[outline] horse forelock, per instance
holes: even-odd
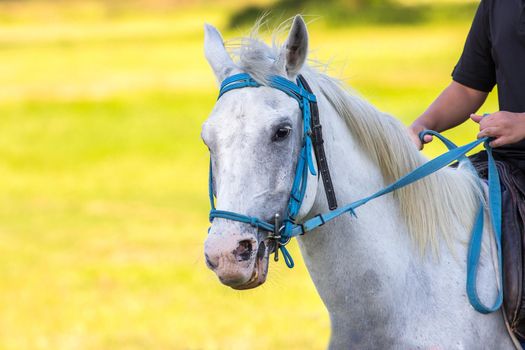
[[[284,60],[285,49],[281,42],[281,37],[290,29],[293,18],[287,20],[282,23],[273,30],[272,35],[271,46],[267,45],[260,37],[261,28],[265,25],[265,15],[255,22],[250,32],[249,36],[232,39],[226,42],[226,47],[239,69],[251,75],[255,80],[264,85],[267,85],[269,77],[273,75],[285,75]]]

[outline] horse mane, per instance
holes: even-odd
[[[475,175],[469,170],[460,167],[443,169],[406,187],[393,192],[394,198],[398,201],[401,214],[405,221],[410,235],[423,255],[428,251],[438,254],[441,238],[450,247],[453,240],[458,237],[465,238],[463,230],[473,228],[473,213],[477,210],[482,194]],[[403,124],[393,117],[380,111],[361,97],[349,91],[342,82],[305,64],[301,72],[314,90],[318,90],[345,121],[350,131],[362,149],[379,167],[386,183],[390,183],[428,161],[412,143]],[[250,37],[239,39],[231,52],[237,59],[239,67],[261,83],[265,84],[268,76],[278,73],[284,57],[282,46],[278,45],[275,34],[272,47],[268,46],[256,37],[260,23],[257,23]],[[285,26],[281,25],[278,33],[283,31]]]
[[[472,214],[477,210],[482,194],[474,173],[464,168],[445,168],[406,187],[396,190],[393,194],[399,203],[400,209],[412,237],[423,254],[429,247],[434,253],[438,252],[440,236],[450,245],[454,237],[464,237],[458,230],[471,229],[474,222]],[[317,74],[316,80],[322,94],[346,122],[352,134],[368,155],[379,167],[386,183],[391,183],[424,163],[428,160],[418,151],[411,141],[404,125],[398,120],[387,114],[381,112],[365,100],[346,91],[337,80],[323,74]]]

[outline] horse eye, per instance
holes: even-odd
[[[278,128],[272,139],[274,141],[279,141],[283,140],[287,137],[288,137],[291,131],[291,127],[289,126],[286,126]]]

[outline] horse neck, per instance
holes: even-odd
[[[359,299],[363,305],[378,305],[377,302],[371,303],[370,295],[385,293],[385,281],[405,270],[411,257],[416,250],[412,249],[406,226],[400,214],[396,200],[390,194],[370,202],[357,210],[357,219],[349,215],[344,215],[321,227],[315,232],[301,237],[300,246],[306,264],[317,288],[329,310],[341,307],[340,300],[343,295],[352,296]],[[334,109],[321,100],[320,105],[326,151],[332,178],[339,205],[344,205],[374,192],[385,185],[380,169],[364,152],[358,151],[360,147],[352,136],[343,118],[337,115]],[[328,210],[323,185],[319,183],[315,204],[311,211],[313,215]],[[363,295],[358,295],[361,290]]]
[[[468,312],[468,305],[464,296],[464,265],[459,264],[458,256],[465,256],[465,246],[457,243],[454,256],[443,242],[439,250],[441,263],[437,263],[431,256],[422,256],[410,237],[407,226],[400,212],[398,200],[391,195],[386,195],[370,202],[356,210],[357,218],[348,215],[344,215],[320,227],[317,231],[300,237],[299,242],[302,254],[314,283],[330,314],[333,332],[337,333],[337,328],[345,328],[344,334],[349,335],[352,330],[359,333],[374,334],[377,330],[366,327],[380,327],[387,324],[391,327],[404,327],[412,317],[408,313],[414,310],[425,310],[431,305],[451,310]],[[352,136],[345,122],[326,101],[320,100],[320,110],[325,136],[325,145],[332,177],[339,204],[344,205],[375,192],[386,184],[379,166],[369,158]],[[323,186],[319,185],[315,203],[311,211],[312,215],[327,211],[327,206]],[[447,302],[446,295],[457,295],[457,302]],[[395,334],[396,330],[389,327],[391,334]],[[389,347],[387,339],[384,347]],[[467,230],[463,229],[466,238]]]

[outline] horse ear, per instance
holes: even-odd
[[[295,76],[301,69],[306,59],[308,48],[308,34],[305,22],[300,15],[296,15],[291,28],[285,45],[286,57],[286,71],[289,77]]]
[[[205,23],[204,52],[205,56],[212,69],[213,70],[218,81],[221,82],[232,73],[232,71],[236,69],[235,65],[225,48],[222,37],[218,30],[213,26]]]

